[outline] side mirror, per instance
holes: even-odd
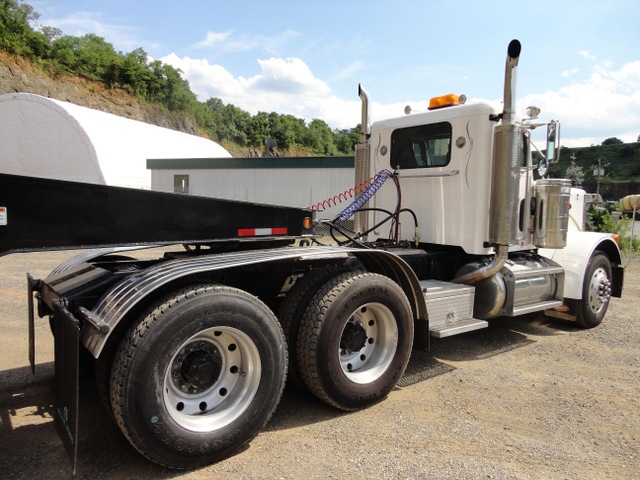
[[[551,120],[548,125],[547,132],[546,164],[558,162],[560,154],[560,123],[557,121]]]

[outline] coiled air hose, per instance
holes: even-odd
[[[374,178],[371,184],[347,207],[339,214],[339,220],[343,221],[347,220],[356,213],[359,209],[363,207],[366,203],[377,191],[389,177],[392,173],[387,170],[381,170]]]

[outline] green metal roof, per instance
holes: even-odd
[[[254,158],[250,157],[234,158],[196,158],[174,159],[147,159],[147,169],[154,170],[172,169],[176,170],[199,169],[276,169],[299,168],[303,169],[316,168],[354,168],[354,157],[266,157]]]

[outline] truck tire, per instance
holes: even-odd
[[[601,323],[606,313],[609,303],[611,295],[611,285],[612,271],[609,259],[605,253],[601,252],[595,252],[588,263],[584,279],[582,293],[582,300],[578,301],[576,323],[583,328],[591,328],[595,327]]]
[[[111,406],[118,425],[131,444],[151,461],[170,468],[192,468],[216,462],[237,452],[260,432],[278,405],[284,388],[287,368],[287,352],[282,330],[274,314],[257,298],[240,290],[224,286],[208,286],[182,290],[160,303],[130,329],[116,352],[111,372],[110,391]]]
[[[96,388],[99,399],[103,407],[110,417],[114,418],[111,403],[110,381],[111,375],[111,368],[115,350],[113,343],[107,343],[100,356],[95,363],[95,372]]]
[[[340,267],[324,267],[307,272],[302,278],[298,280],[288,293],[278,310],[277,316],[282,326],[287,344],[289,355],[289,367],[287,381],[306,391],[297,360],[297,339],[301,320],[306,309],[314,296],[318,291],[329,279],[346,270]]]
[[[298,337],[297,352],[301,376],[308,389],[321,400],[337,408],[348,411],[355,410],[371,405],[385,398],[401,378],[408,362],[412,348],[414,327],[411,307],[402,289],[388,277],[371,273],[345,272],[328,281],[314,296],[303,316]]]

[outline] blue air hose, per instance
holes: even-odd
[[[377,174],[371,184],[364,190],[360,196],[340,213],[339,217],[340,221],[345,221],[355,214],[377,191],[392,173],[387,170],[383,170]]]

